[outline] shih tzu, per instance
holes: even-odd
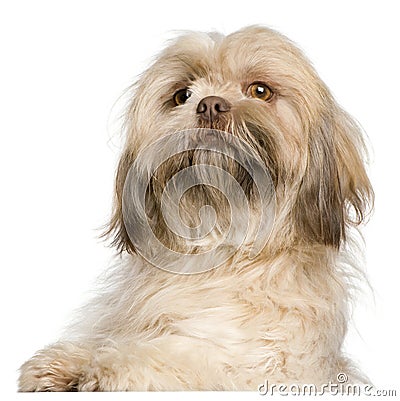
[[[317,385],[337,381],[338,374],[345,374],[350,384],[366,380],[342,350],[349,317],[350,296],[358,271],[351,232],[364,220],[373,203],[373,193],[365,168],[366,151],[359,126],[336,102],[307,59],[293,43],[279,33],[263,27],[252,26],[229,35],[189,32],[177,38],[159,56],[133,87],[131,102],[126,115],[126,141],[116,174],[114,211],[107,231],[120,255],[118,263],[111,271],[103,290],[81,312],[81,316],[66,332],[65,337],[41,350],[22,366],[19,382],[19,391],[225,390],[257,390],[260,383],[311,383]]]

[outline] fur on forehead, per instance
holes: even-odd
[[[238,77],[252,75],[269,75],[269,78],[291,77],[293,74],[316,78],[316,75],[309,62],[293,43],[284,36],[277,32],[268,28],[257,26],[251,26],[226,36],[218,33],[186,32],[174,39],[165,50],[161,53],[158,61],[173,67],[182,68],[186,76],[191,74],[193,79],[203,78],[219,72],[226,78]],[[293,71],[293,62],[297,65],[297,71]],[[177,70],[173,69],[171,73],[176,74]]]
[[[304,74],[316,75],[306,58],[290,40],[281,34],[271,29],[258,26],[250,26],[227,36],[217,33],[185,32],[170,42],[168,46],[159,56],[159,62],[164,63],[169,63],[188,67],[194,78],[204,77],[205,74],[214,73],[218,70],[235,76],[260,72],[265,73],[266,69],[271,75],[293,76],[293,63],[303,64],[298,72]],[[305,68],[308,64],[310,68]]]

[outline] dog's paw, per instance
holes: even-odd
[[[20,368],[19,389],[20,392],[35,392],[50,391],[54,392],[67,391],[77,391],[80,379],[82,375],[82,368],[87,362],[89,356],[88,352],[81,349],[70,343],[61,343],[42,350],[37,353]]]

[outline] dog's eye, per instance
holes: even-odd
[[[184,89],[178,90],[173,96],[173,100],[175,104],[176,105],[180,105],[184,104],[191,95],[191,92],[186,88]]]
[[[248,89],[248,95],[254,98],[261,99],[259,100],[267,101],[271,99],[273,95],[273,92],[266,84],[258,82],[255,82],[250,85]]]

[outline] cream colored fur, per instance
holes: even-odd
[[[116,202],[109,232],[116,234],[114,243],[123,252],[108,277],[100,295],[81,310],[81,318],[68,329],[64,338],[40,351],[22,366],[19,384],[20,391],[219,390],[254,390],[267,379],[271,383],[309,383],[320,384],[335,381],[338,373],[345,372],[352,382],[365,380],[342,351],[348,321],[350,294],[360,272],[354,261],[357,251],[350,241],[349,230],[362,221],[373,194],[364,167],[364,147],[359,127],[338,105],[302,53],[282,35],[262,27],[249,27],[226,37],[217,34],[187,33],[176,40],[162,53],[134,87],[126,122],[126,142],[116,178]],[[154,267],[137,254],[127,235],[122,218],[122,191],[127,172],[140,150],[167,133],[201,126],[195,111],[199,101],[210,94],[223,97],[233,105],[228,117],[215,126],[245,140],[260,153],[273,176],[277,203],[275,223],[267,245],[255,259],[250,260],[243,249],[222,266],[204,273],[189,275],[174,274]],[[274,89],[274,96],[269,103],[250,98],[246,91],[249,84],[264,81]],[[185,104],[178,106],[171,104],[173,93],[184,86],[190,88],[192,94]],[[255,135],[266,135],[263,141],[255,141]]]

